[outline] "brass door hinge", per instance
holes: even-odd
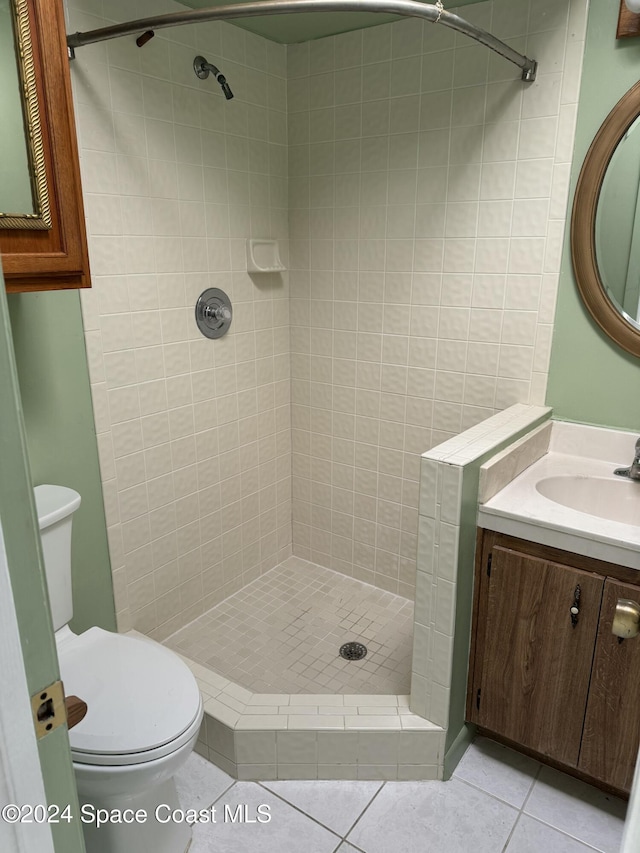
[[[59,680],[30,697],[36,734],[38,740],[67,722],[63,684]]]

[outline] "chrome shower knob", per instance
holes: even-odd
[[[221,337],[228,331],[232,321],[233,314],[231,302],[225,292],[217,288],[208,288],[200,295],[195,306],[195,316],[196,322],[202,334],[209,338],[214,339]]]

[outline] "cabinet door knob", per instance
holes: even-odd
[[[619,599],[616,606],[612,627],[612,633],[622,639],[632,638],[636,636],[640,633],[640,605],[631,600],[625,599]]]
[[[578,619],[580,611],[579,609],[581,594],[581,589],[580,585],[577,585],[574,592],[574,600],[572,605],[570,608],[570,615],[572,627],[575,628],[578,623]]]

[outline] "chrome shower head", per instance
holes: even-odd
[[[210,63],[203,57],[199,55],[194,58],[193,66],[196,76],[200,79],[207,79],[210,73],[213,73],[214,77],[221,87],[226,99],[230,101],[234,96],[227,82],[225,77],[216,66]]]

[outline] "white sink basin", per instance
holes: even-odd
[[[549,452],[532,464],[492,497],[478,507],[478,526],[519,538],[625,566],[640,571],[640,483],[613,475],[614,469],[631,464],[638,434],[581,425],[553,422]]]
[[[614,479],[574,475],[547,477],[536,482],[535,488],[544,497],[565,507],[600,518],[631,525],[640,525],[640,482],[619,478]]]

